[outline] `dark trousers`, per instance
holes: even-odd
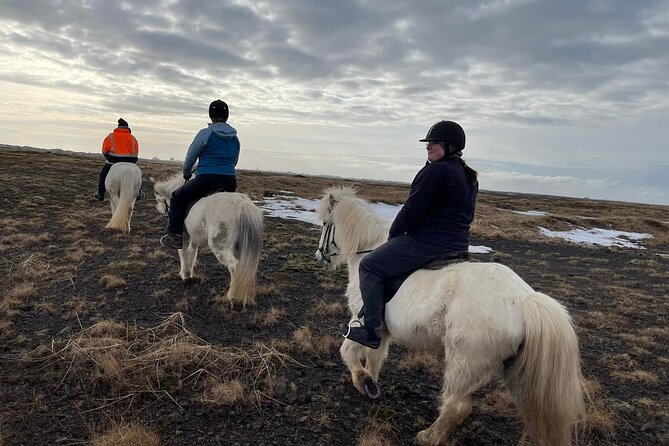
[[[417,242],[411,235],[403,235],[394,238],[385,243],[363,258],[359,266],[360,288],[364,307],[364,325],[368,330],[380,329],[383,319],[383,312],[386,300],[385,291],[385,282],[403,276],[407,276],[427,263],[444,254],[444,250],[436,247]]]
[[[173,193],[171,197],[169,209],[169,221],[167,231],[172,234],[183,234],[184,222],[189,206],[198,200],[210,194],[217,192],[236,192],[236,176],[230,175],[202,174],[187,182]]]
[[[111,155],[105,154],[105,157],[107,161],[103,166],[100,173],[99,178],[98,191],[100,195],[104,195],[105,191],[105,181],[110,169],[112,165],[118,162],[128,162],[136,164],[139,158],[135,157],[116,157]]]

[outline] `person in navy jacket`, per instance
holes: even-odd
[[[240,151],[240,143],[235,129],[226,122],[229,116],[228,104],[221,100],[214,100],[209,107],[209,115],[212,122],[208,127],[200,130],[189,147],[183,166],[183,176],[186,181],[184,185],[174,192],[170,200],[167,234],[160,238],[161,245],[178,249],[182,248],[182,236],[187,208],[194,202],[214,192],[236,192],[236,167]],[[191,180],[193,167],[198,160],[195,178]]]
[[[453,121],[440,121],[431,127],[422,142],[426,142],[427,161],[424,167],[418,172],[411,185],[409,196],[390,228],[388,241],[376,249],[361,261],[359,272],[361,293],[364,305],[364,325],[354,327],[346,323],[341,324],[339,328],[344,337],[371,348],[379,348],[383,309],[385,305],[384,282],[390,279],[402,276],[418,269],[429,262],[450,253],[468,251],[470,225],[474,218],[475,202],[478,190],[477,172],[469,167],[461,158],[465,143],[465,133],[461,126]]]

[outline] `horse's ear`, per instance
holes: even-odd
[[[157,183],[156,182],[155,178],[151,177],[149,177],[149,181],[153,184]]]
[[[332,210],[337,202],[333,195],[331,194],[329,194],[329,209]]]

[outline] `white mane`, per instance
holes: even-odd
[[[154,183],[154,191],[162,196],[167,199],[171,198],[172,193],[184,184],[185,180],[184,180],[182,172],[178,171],[173,174],[165,180],[158,182]]]
[[[386,219],[377,215],[374,211],[369,202],[356,196],[356,190],[348,186],[336,186],[327,189],[324,196],[321,200],[321,204],[317,210],[317,215],[324,223],[333,218],[336,228],[338,242],[344,241],[339,247],[341,251],[342,259],[346,259],[357,252],[376,248],[387,240],[389,226],[390,222]]]

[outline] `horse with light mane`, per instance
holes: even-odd
[[[257,272],[262,246],[263,216],[262,210],[245,194],[233,192],[219,192],[207,196],[197,201],[190,209],[184,223],[183,248],[178,250],[181,264],[180,276],[185,284],[193,280],[193,271],[197,260],[198,248],[209,248],[219,262],[227,267],[231,277],[229,289],[226,297],[232,306],[238,304],[244,307],[248,304],[255,304]],[[173,192],[183,185],[185,181],[180,171],[166,180],[155,183],[154,188],[158,211],[166,214]]]
[[[445,357],[440,415],[432,425],[417,434],[416,441],[421,445],[440,445],[446,442],[448,434],[472,412],[472,393],[494,378],[503,378],[524,421],[522,441],[528,436],[536,443],[543,446],[568,445],[585,414],[584,381],[581,371],[578,340],[567,310],[553,298],[535,291],[508,267],[495,263],[462,262],[436,270],[420,269],[409,276],[386,305],[381,345],[378,349],[370,349],[345,338],[339,353],[351,373],[353,384],[359,392],[373,398],[379,397],[378,377],[391,340],[412,349],[431,351]],[[364,255],[387,241],[390,222],[375,214],[369,203],[347,187],[332,187],[326,191],[317,211],[323,227],[316,259],[333,270],[340,264],[347,264],[349,281],[346,293],[353,322],[363,306],[359,284],[359,266]]]
[[[135,163],[123,162],[119,162],[112,165],[105,180],[105,188],[109,195],[111,208],[112,216],[105,228],[117,229],[124,233],[130,233],[130,224],[135,202],[141,187],[142,176],[140,168]]]

